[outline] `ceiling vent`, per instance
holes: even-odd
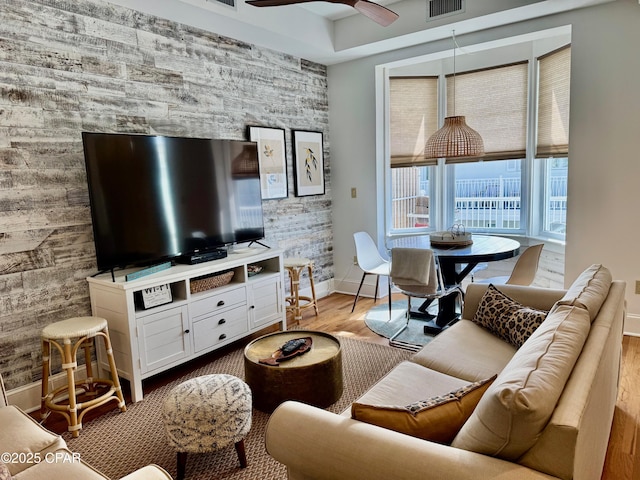
[[[442,18],[448,16],[465,12],[465,0],[427,0],[427,16],[426,20],[429,21]]]
[[[232,7],[234,7],[235,9],[236,4],[235,0],[206,0],[212,3],[218,3]]]
[[[236,4],[236,0],[206,0],[207,2],[212,3],[215,5],[217,3],[221,3],[222,5],[226,5],[230,7],[234,7],[235,9]]]

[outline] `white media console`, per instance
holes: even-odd
[[[236,249],[225,258],[195,265],[176,265],[162,271],[130,281],[125,280],[127,269],[117,274],[114,282],[110,272],[88,278],[93,315],[107,319],[119,376],[130,381],[132,398],[135,403],[143,398],[142,380],[226,345],[275,323],[281,323],[281,329],[286,331],[286,311],[284,303],[284,274],[282,250],[258,247]],[[229,284],[192,294],[192,286],[201,278],[229,271],[235,272]],[[160,298],[151,298],[147,305],[168,301],[166,294],[170,291],[171,302],[146,308],[140,298],[144,290],[153,295],[156,291]],[[100,370],[109,370],[104,351],[98,348],[98,365]],[[260,270],[255,276],[252,270]]]

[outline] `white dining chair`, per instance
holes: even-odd
[[[362,286],[367,275],[376,275],[376,283],[374,295],[374,302],[377,302],[377,297],[379,282],[379,277],[382,275],[390,277],[390,262],[382,257],[374,241],[367,232],[357,232],[353,234],[355,243],[357,262],[359,267],[363,270],[363,273],[351,311],[353,314]],[[391,282],[389,277],[388,286],[389,315],[391,319],[392,306],[391,291]]]
[[[510,275],[493,277],[475,281],[475,283],[490,284],[490,283],[495,285],[504,284],[528,286],[533,283],[538,268],[540,256],[544,245],[539,244],[528,247],[518,258]]]

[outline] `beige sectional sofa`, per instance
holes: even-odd
[[[438,443],[370,423],[351,418],[352,409],[338,415],[297,402],[285,402],[271,415],[265,438],[267,451],[277,460],[287,466],[289,480],[394,479],[558,479],[595,480],[601,477],[617,395],[625,308],[625,283],[612,280],[610,272],[599,264],[585,270],[567,291],[506,285],[497,288],[513,300],[533,309],[549,311],[540,325],[519,348],[472,321],[480,305],[486,304],[486,285],[472,284],[467,289],[461,320],[439,335],[408,361],[401,363],[360,398],[353,406],[353,413],[362,405],[368,411],[398,414],[406,405],[447,394],[475,382],[498,376],[482,387],[476,401],[450,441]]]
[[[27,414],[15,406],[8,405],[3,383],[0,375],[0,479],[7,477],[7,471],[13,480],[109,480],[108,478],[83,461],[79,455],[68,450],[63,438],[45,429]],[[163,469],[155,465],[148,465],[126,476],[121,480],[172,480],[171,476]]]

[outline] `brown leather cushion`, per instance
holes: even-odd
[[[405,406],[375,405],[364,404],[356,402],[352,404],[352,418],[365,422],[420,438],[445,444],[449,444],[472,413],[483,394],[495,379],[495,375],[488,379],[473,383],[446,394],[434,397]]]

